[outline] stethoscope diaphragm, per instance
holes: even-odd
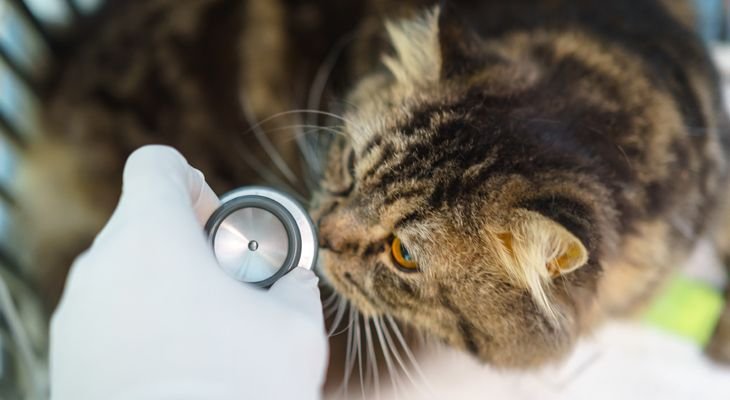
[[[222,269],[235,279],[262,287],[269,287],[277,280],[296,267],[312,269],[316,261],[318,243],[314,225],[305,210],[300,204],[285,193],[266,187],[251,186],[234,190],[221,198],[222,205],[214,212],[206,223],[205,230],[217,260]]]

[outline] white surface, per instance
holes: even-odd
[[[559,399],[574,400],[657,399],[667,400],[680,399],[725,400],[730,399],[730,369],[713,364],[703,356],[697,347],[663,332],[627,323],[616,323],[604,327],[595,337],[582,342],[564,365],[547,367],[538,372],[524,373],[497,371],[490,367],[481,365],[467,355],[444,348],[432,351],[427,357],[421,357],[420,363],[431,389],[427,394],[423,392],[426,385],[422,385],[419,390],[410,387],[407,394],[403,389],[397,395],[391,391],[383,392],[382,399],[491,399],[508,400],[537,399],[544,400]]]

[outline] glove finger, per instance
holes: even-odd
[[[305,315],[323,323],[322,307],[318,285],[318,278],[312,271],[299,267],[291,271],[276,282],[269,290],[269,295],[278,299],[290,308],[300,312]]]
[[[192,168],[178,151],[168,146],[152,145],[142,147],[131,154],[124,168],[122,197],[110,220],[98,236],[95,242],[99,241],[118,226],[142,221],[148,226],[153,219],[171,229],[177,226],[183,227],[189,224],[197,226],[202,225],[218,204],[218,199],[204,180],[202,173]]]
[[[190,175],[192,180],[189,184],[191,194],[197,193],[197,195],[192,197],[192,202],[199,224],[204,225],[210,217],[213,212],[220,206],[220,200],[207,183],[203,173],[197,169],[193,169],[194,173]]]
[[[172,147],[157,145],[151,145],[139,148],[129,156],[125,166],[123,176],[124,180],[122,196],[120,206],[124,206],[126,202],[135,201],[139,198],[144,198],[145,204],[150,197],[174,197],[177,203],[180,197],[186,199],[189,204],[193,204],[201,193],[203,180],[202,175],[190,166],[182,155]]]

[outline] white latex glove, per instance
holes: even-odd
[[[78,258],[73,266],[60,304],[53,317],[51,328],[51,390],[53,399],[310,399],[320,397],[327,357],[327,344],[316,276],[310,271],[298,268],[286,275],[267,291],[233,280],[220,269],[205,239],[202,225],[218,204],[218,199],[205,182],[202,174],[189,166],[178,152],[165,146],[149,146],[132,153],[125,168],[123,193],[117,209],[90,249]]]

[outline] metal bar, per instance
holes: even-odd
[[[67,6],[69,10],[70,10],[74,20],[74,22],[78,22],[82,17],[82,15],[75,1],[73,0],[64,0],[64,2]]]
[[[728,40],[728,36],[730,32],[727,31],[730,30],[730,26],[728,26],[728,22],[730,22],[730,19],[728,19],[728,2],[723,0],[722,5],[722,34],[721,39],[722,41],[726,41]]]
[[[15,144],[22,149],[25,149],[27,146],[27,141],[14,126],[9,123],[4,115],[0,112],[0,131],[4,131],[9,139]]]
[[[1,46],[0,49],[0,58],[8,67],[18,79],[26,84],[26,86],[38,96],[41,96],[39,84],[29,75],[27,71],[20,67],[20,65],[11,57],[7,53]]]
[[[50,51],[54,56],[58,56],[60,53],[60,46],[58,42],[43,24],[33,13],[23,0],[7,0],[16,6],[18,10],[27,20],[32,27],[36,30],[39,35],[45,42]]]
[[[16,200],[14,198],[8,190],[2,185],[0,185],[0,201],[4,201],[10,205],[11,207],[15,207],[17,204]]]
[[[20,263],[18,259],[10,254],[9,249],[5,248],[4,246],[0,245],[0,265],[7,267],[7,269],[20,278],[24,283],[28,284],[28,280],[26,274],[24,273]]]

